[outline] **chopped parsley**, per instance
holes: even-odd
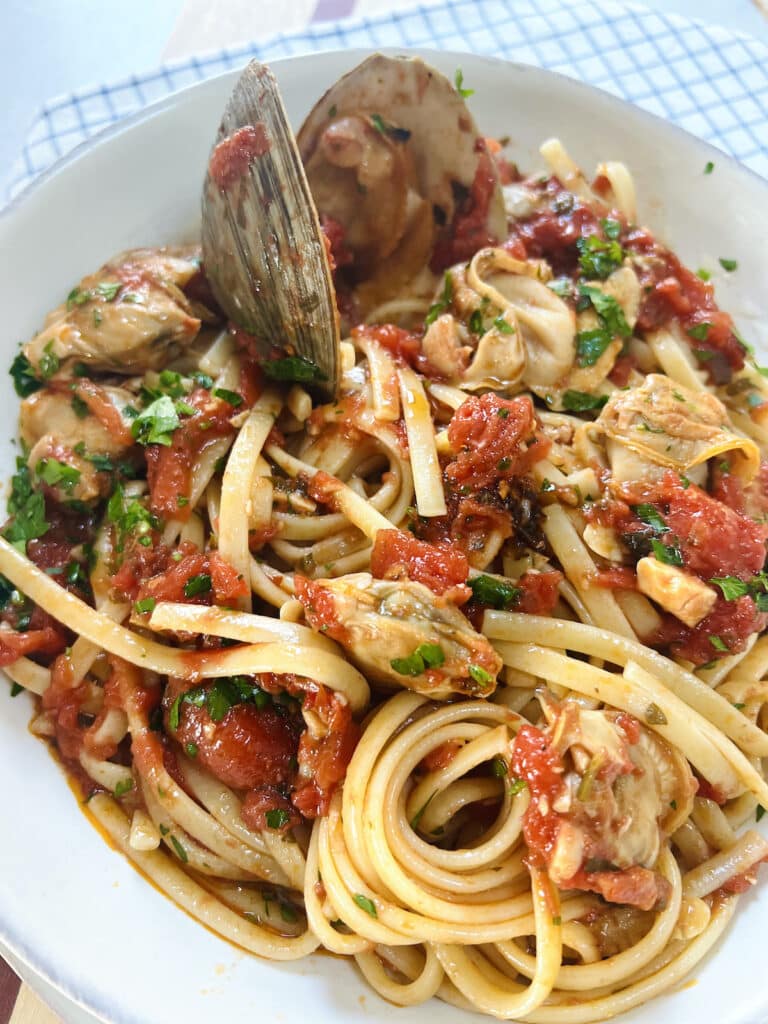
[[[32,366],[29,361],[23,353],[19,353],[15,358],[10,368],[10,374],[13,378],[15,391],[20,398],[25,398],[37,391],[43,386],[41,381],[35,376]]]
[[[119,780],[114,790],[114,796],[118,799],[134,789],[134,781],[131,777],[130,779]]]
[[[10,697],[13,698],[17,697],[25,689],[19,683],[13,682],[10,691]]]
[[[134,609],[138,614],[147,614],[153,612],[157,603],[155,597],[148,597],[135,602]]]
[[[444,311],[450,307],[453,296],[453,290],[452,279],[449,272],[445,271],[443,289],[441,295],[430,307],[424,319],[425,326],[430,326]]]
[[[661,534],[669,531],[669,528],[660,514],[653,505],[646,503],[642,503],[632,507],[632,511],[642,522],[651,527],[656,534]]]
[[[184,747],[185,752],[189,758],[196,758],[199,750],[198,745],[193,742],[187,742]]]
[[[573,282],[567,277],[561,277],[549,281],[547,285],[555,294],[562,298],[567,298],[572,296],[573,292]]]
[[[132,437],[142,445],[157,444],[169,447],[172,443],[172,434],[179,427],[180,423],[178,412],[173,400],[166,394],[154,401],[134,419],[131,428]]]
[[[711,281],[711,272],[704,268],[699,268],[696,272],[697,276],[705,283]]]
[[[353,896],[353,900],[355,904],[373,918],[377,918],[377,911],[374,902],[363,894],[358,893]]]
[[[176,837],[175,835],[170,835],[170,840],[179,859],[184,863],[188,863],[188,856],[186,850]]]
[[[715,166],[714,162],[708,161],[705,165],[703,174],[710,175],[713,171]]]
[[[37,476],[46,484],[52,487],[57,487],[70,492],[79,481],[81,474],[79,470],[65,463],[53,458],[44,458],[37,463],[35,471]]]
[[[608,218],[604,218],[601,222],[604,232],[607,238],[614,241],[619,238],[621,231],[621,223],[614,219]]]
[[[749,585],[737,577],[730,576],[724,577],[717,577],[710,579],[710,583],[720,588],[724,599],[728,601],[735,600],[749,593]]]
[[[698,341],[703,341],[707,339],[712,324],[708,322],[703,322],[693,326],[686,331],[687,335],[691,338]]]
[[[526,788],[527,784],[526,780],[522,778],[516,778],[510,782],[507,791],[510,796],[515,796],[521,792]]]
[[[45,501],[42,494],[33,490],[30,472],[23,458],[17,458],[17,473],[13,476],[11,493],[8,502],[8,511],[13,518],[3,531],[3,536],[22,553],[26,555],[26,545],[28,541],[44,535],[50,527],[45,517]]]
[[[579,284],[579,290],[580,296],[589,300],[599,317],[602,324],[613,336],[630,337],[632,332],[621,307],[616,299],[593,286]]]
[[[472,591],[474,599],[485,606],[501,610],[507,610],[517,602],[522,591],[509,582],[489,575],[479,575],[468,580],[468,585]]]
[[[177,696],[169,710],[169,728],[174,732],[179,728],[182,705],[188,703],[198,707],[204,707],[213,721],[218,722],[222,721],[229,709],[240,703],[252,703],[258,710],[273,704],[272,697],[244,676],[221,677],[209,685],[199,685]],[[292,703],[291,698],[287,698],[287,703]],[[280,702],[285,705],[286,699]]]
[[[475,90],[465,88],[463,84],[464,82],[463,73],[461,68],[457,68],[454,78],[454,83],[457,93],[463,98],[468,98],[474,94]]]
[[[669,545],[664,544],[656,538],[651,538],[651,545],[655,558],[662,563],[677,566],[683,566],[683,560],[681,552],[677,542]]]
[[[421,644],[407,657],[391,659],[390,664],[393,670],[399,674],[407,676],[418,676],[430,668],[438,668],[445,662],[445,656],[442,648],[439,644],[426,642]]]
[[[266,826],[272,830],[279,830],[286,826],[290,821],[291,816],[289,811],[283,808],[272,808],[265,813]]]
[[[730,273],[736,271],[738,268],[738,261],[734,259],[719,258],[719,262],[721,267],[726,271]]]
[[[605,241],[597,236],[586,237],[579,238],[576,243],[579,254],[579,263],[583,274],[589,278],[605,279],[623,263],[624,253],[620,244],[613,237]]]
[[[212,590],[212,582],[210,574],[205,573],[191,576],[184,584],[184,595],[189,598],[208,593]]]
[[[495,318],[493,322],[493,326],[499,333],[511,335],[515,333],[515,327],[506,320],[503,314],[501,314]]]
[[[494,681],[494,676],[479,665],[475,664],[469,664],[468,669],[469,675],[476,684],[482,688],[486,688],[492,685]]]
[[[45,347],[42,355],[39,361],[39,371],[43,380],[47,380],[54,376],[60,366],[60,361],[57,355],[53,351],[53,339]]]
[[[116,547],[119,552],[123,549],[126,537],[130,534],[135,535],[140,543],[144,546],[148,546],[152,543],[151,538],[151,532],[159,527],[159,520],[136,498],[126,499],[122,485],[118,484],[107,503],[107,520],[115,525],[118,535],[118,539]]]
[[[601,408],[608,400],[608,395],[593,394],[572,390],[566,390],[562,397],[562,405],[565,410],[577,412],[597,410]]]
[[[766,812],[766,808],[758,803],[755,814],[755,818],[756,822],[760,821]]]
[[[497,756],[491,762],[491,773],[494,777],[503,778],[508,775],[508,766],[504,758]]]
[[[714,649],[720,652],[729,652],[729,647],[721,637],[716,635],[709,636],[709,642]]]
[[[611,335],[604,327],[578,332],[576,338],[578,362],[580,367],[594,366],[613,340]]]
[[[326,380],[325,376],[317,365],[311,361],[301,356],[291,356],[280,359],[267,361],[262,364],[262,368],[266,376],[271,379],[286,382],[311,383],[321,380]]]
[[[212,391],[213,396],[218,398],[226,402],[236,408],[243,404],[243,399],[241,395],[236,392],[223,388],[217,388]]]

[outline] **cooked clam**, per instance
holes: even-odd
[[[425,295],[434,286],[434,275],[423,272],[429,267],[438,272],[457,260],[452,245],[460,233],[472,239],[466,258],[479,247],[506,238],[506,213],[495,167],[462,96],[443,75],[417,58],[373,55],[340,79],[316,104],[298,133],[298,143],[312,193],[329,236],[339,237],[361,315],[400,292],[406,286],[413,292],[415,279],[421,273]]]

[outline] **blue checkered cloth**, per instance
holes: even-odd
[[[299,31],[167,64],[156,71],[103,86],[87,88],[49,102],[40,112],[11,176],[11,197],[75,146],[121,118],[188,85],[238,67],[253,57],[266,61],[295,54],[333,49],[393,47],[432,47],[499,56],[557,71],[604,89],[672,121],[722,149],[768,178],[768,46],[756,39],[674,15],[651,11],[640,5],[609,0],[587,3],[573,0],[444,0],[385,15],[316,24]]]

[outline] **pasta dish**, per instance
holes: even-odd
[[[20,452],[0,541],[0,662],[13,687],[38,696],[31,731],[50,742],[94,819],[147,878],[211,930],[262,958],[293,961],[322,949],[351,958],[376,992],[399,1006],[438,998],[503,1019],[569,1024],[607,1019],[678,985],[719,941],[768,852],[757,825],[767,804],[768,596],[768,374],[716,301],[711,266],[691,271],[638,220],[633,179],[623,163],[602,162],[589,180],[557,139],[541,146],[542,170],[527,177],[504,157],[504,141],[482,137],[469,114],[461,72],[453,85],[419,63],[375,56],[338,83],[311,112],[297,138],[327,244],[342,329],[339,395],[321,399],[317,365],[224,319],[195,245],[125,251],[79,282],[19,352],[10,368],[20,400]],[[386,91],[391,70],[419,85],[418,105]],[[219,171],[220,188],[236,188],[258,152]],[[738,272],[726,252],[717,273]]]

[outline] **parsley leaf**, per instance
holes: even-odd
[[[3,536],[21,552],[26,553],[26,542],[44,535],[50,529],[45,517],[45,501],[42,493],[35,492],[32,487],[30,472],[23,458],[17,458],[17,473],[13,476],[11,493],[8,502],[8,510],[12,517],[11,522],[4,529]]]
[[[184,583],[184,595],[191,598],[202,594],[209,593],[212,589],[212,582],[210,574],[205,573],[192,576]]]
[[[223,388],[217,388],[212,391],[213,396],[221,399],[236,408],[243,404],[243,399],[241,395],[236,392]]]
[[[290,819],[290,812],[283,808],[272,808],[265,813],[265,818],[267,827],[273,830],[279,830],[289,823]]]
[[[709,641],[712,647],[716,650],[722,652],[728,652],[729,648],[727,644],[723,641],[721,637],[714,635],[709,637]]]
[[[43,354],[39,361],[39,370],[43,380],[47,380],[53,376],[58,370],[60,365],[60,361],[58,357],[53,351],[53,339],[45,346]]]
[[[263,362],[262,368],[266,376],[271,379],[280,381],[304,383],[312,383],[319,380],[326,380],[325,376],[317,365],[301,356],[291,356],[285,358]]]
[[[438,668],[445,662],[445,656],[441,646],[434,643],[421,643],[408,657],[391,659],[390,664],[393,670],[399,674],[409,676],[417,676],[423,673],[428,668]]]
[[[702,341],[706,340],[712,324],[708,322],[702,322],[691,327],[686,332],[689,337],[695,340]]]
[[[468,669],[469,675],[479,687],[486,688],[493,684],[494,680],[494,676],[479,665],[475,664],[469,664]]]
[[[613,297],[605,293],[596,287],[580,284],[579,291],[581,296],[588,298],[604,326],[612,336],[630,337],[632,333],[621,306]]]
[[[501,610],[506,610],[515,604],[520,596],[521,590],[509,582],[489,575],[481,575],[468,579],[468,584],[473,594],[474,599],[485,606]]]
[[[374,113],[369,117],[373,126],[380,134],[389,136],[399,142],[407,142],[411,135],[409,130],[392,125],[386,122],[379,113]]]
[[[595,410],[600,409],[608,401],[608,395],[590,394],[573,390],[566,390],[562,397],[562,405],[565,410],[577,412]]]
[[[474,94],[475,90],[469,89],[463,87],[463,73],[461,68],[457,68],[454,78],[455,89],[462,98],[468,98]]]
[[[115,787],[114,792],[115,797],[118,799],[134,789],[134,783],[133,779],[126,779],[124,780],[120,780]]]
[[[43,386],[42,382],[35,376],[32,366],[29,361],[23,353],[19,353],[15,358],[10,368],[10,374],[13,378],[15,391],[20,397],[25,398],[37,391]]]
[[[582,367],[594,366],[613,340],[609,332],[604,327],[577,332],[576,339],[578,364]]]
[[[719,258],[719,262],[722,268],[728,272],[735,272],[738,268],[738,261],[734,259]]]
[[[142,445],[157,444],[169,447],[172,443],[172,432],[178,428],[180,422],[178,413],[173,401],[167,394],[154,401],[134,419],[131,425],[131,436]]]
[[[601,222],[606,237],[611,240],[616,240],[619,238],[621,231],[621,223],[617,220],[609,218],[604,218]]]
[[[643,503],[632,507],[632,510],[639,519],[647,525],[651,526],[655,533],[661,534],[669,531],[669,528],[659,513],[654,506],[648,503]]]
[[[621,246],[615,239],[603,240],[596,236],[578,238],[576,244],[579,254],[579,263],[583,274],[590,278],[605,279],[620,266],[624,258],[624,253]]]
[[[118,540],[116,546],[117,551],[122,551],[126,537],[130,534],[135,534],[139,542],[148,547],[151,543],[151,530],[159,528],[159,520],[136,498],[126,499],[122,485],[118,483],[107,504],[107,520],[115,525],[118,535]]]
[[[47,458],[39,461],[36,466],[36,474],[49,486],[58,486],[67,491],[71,491],[78,482],[81,474],[79,470],[65,463],[53,458]]]
[[[446,271],[444,277],[443,291],[437,301],[431,305],[424,319],[425,326],[429,326],[451,305],[453,293],[452,279],[449,272]]]
[[[708,161],[705,165],[703,174],[708,175],[713,172],[715,165],[713,161]]]
[[[710,584],[719,587],[725,600],[730,601],[735,600],[749,593],[749,585],[737,577],[731,576],[725,577],[716,577],[709,580]]]
[[[377,913],[375,905],[371,899],[362,894],[357,893],[353,897],[354,903],[372,917],[377,918]]]
[[[683,559],[677,542],[670,545],[665,545],[656,538],[651,538],[651,544],[654,555],[657,560],[663,563],[675,566],[683,566]]]
[[[155,597],[148,597],[135,602],[134,609],[138,614],[144,614],[151,613],[155,608],[157,603]]]

